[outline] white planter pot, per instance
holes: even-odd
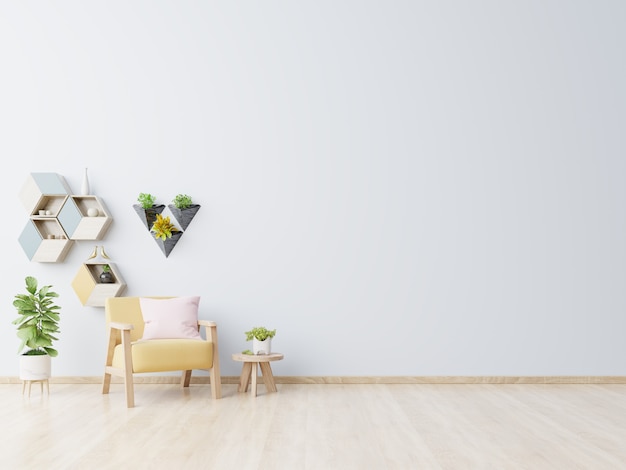
[[[49,355],[21,355],[19,363],[20,369],[20,379],[32,381],[39,380],[47,380],[51,375],[51,359]]]
[[[273,338],[268,338],[264,341],[260,341],[253,337],[253,355],[266,355],[271,354],[271,339]]]

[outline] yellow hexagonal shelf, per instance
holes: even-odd
[[[114,264],[110,263],[86,263],[81,265],[72,283],[72,287],[77,295],[83,306],[87,306],[104,307],[106,298],[120,296],[126,288],[126,285]],[[101,282],[100,276],[103,272],[103,268],[105,264],[109,266],[112,277],[112,282]]]

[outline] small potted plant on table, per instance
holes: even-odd
[[[253,349],[252,351],[254,355],[271,354],[271,341],[276,333],[276,329],[272,330],[269,330],[265,327],[254,327],[245,333],[247,342],[253,340]]]

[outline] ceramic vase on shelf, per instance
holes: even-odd
[[[88,169],[86,168],[85,167],[84,172],[83,179],[81,187],[81,194],[84,195],[89,195],[90,193],[90,188],[88,176]]]

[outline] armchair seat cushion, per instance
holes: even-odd
[[[213,343],[208,341],[188,339],[153,339],[144,341],[137,341],[132,343],[132,355],[133,373],[161,372],[170,371],[200,369],[211,369],[213,365]],[[118,368],[124,368],[123,345],[119,344],[115,348],[112,361],[112,366]]]

